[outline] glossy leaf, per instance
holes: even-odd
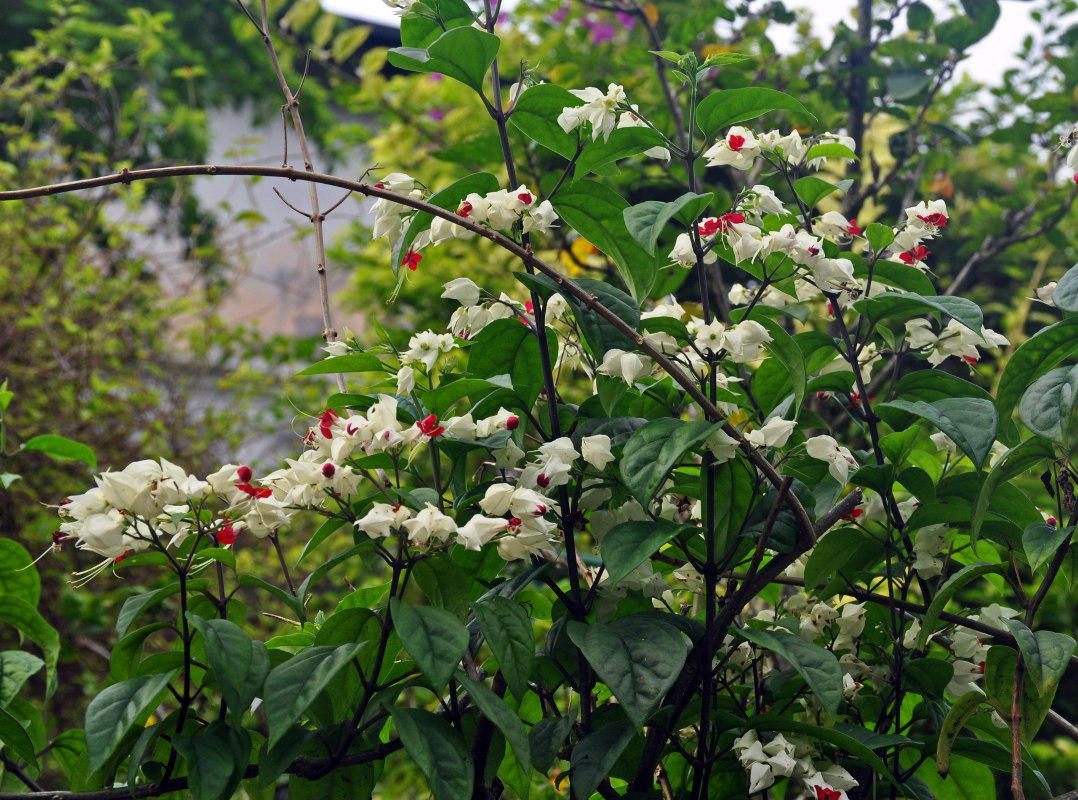
[[[27,731],[15,717],[4,708],[0,708],[0,741],[15,755],[26,762],[31,769],[38,770],[38,765],[36,754],[36,749]]]
[[[894,241],[895,237],[894,230],[888,225],[873,222],[865,229],[864,234],[870,245],[875,253],[881,252],[889,246]]]
[[[1078,312],[1078,263],[1067,271],[1058,282],[1052,293],[1052,301],[1054,305],[1064,311],[1074,313]]]
[[[968,720],[978,709],[984,701],[984,696],[978,691],[971,691],[960,697],[953,703],[940,729],[940,733],[937,745],[936,762],[938,773],[943,776],[947,775],[950,769],[952,749],[958,736]]]
[[[438,38],[444,30],[474,23],[476,18],[474,13],[463,0],[438,0],[434,7],[437,11],[438,20],[419,13],[407,14],[402,17],[400,27],[402,44],[407,47],[425,48]]]
[[[798,636],[753,628],[743,628],[737,633],[747,640],[772,651],[789,661],[805,681],[826,711],[831,715],[835,714],[842,699],[842,672],[837,659],[831,652]]]
[[[921,627],[912,650],[917,651],[923,651],[926,647],[929,635],[934,632],[936,623],[947,604],[961,588],[976,579],[993,572],[1001,572],[1002,566],[998,564],[976,563],[964,567],[952,574],[936,593],[921,622]]]
[[[308,648],[272,669],[266,677],[263,692],[264,706],[269,729],[267,746],[273,747],[305,713],[320,692],[324,690],[342,669],[351,668],[351,661],[360,650],[364,644],[348,644],[337,647],[320,646]]]
[[[997,645],[990,647],[986,658],[983,688],[988,697],[1008,716],[1012,710],[1014,681],[1016,672],[1018,655],[1016,651],[1007,647]],[[1034,684],[1027,670],[1023,685],[1020,699],[1022,716],[1021,721],[1021,736],[1023,741],[1027,746],[1031,742],[1043,723],[1051,706],[1055,693],[1040,694]]]
[[[523,608],[516,602],[506,597],[491,595],[473,604],[472,607],[481,630],[495,658],[510,690],[521,701],[526,694],[535,656],[534,636],[531,623]]]
[[[232,797],[244,774],[251,753],[251,737],[246,730],[215,721],[197,734],[189,738],[178,734],[172,738],[173,745],[187,763],[188,783],[193,800],[227,800]]]
[[[553,765],[556,757],[573,727],[576,717],[577,710],[573,708],[570,713],[560,716],[543,719],[534,725],[529,732],[530,751],[532,755],[533,765],[538,772],[545,774]]]
[[[780,91],[758,86],[710,92],[697,106],[697,123],[705,138],[710,138],[718,131],[729,126],[755,119],[769,112],[777,110],[785,110],[793,112],[814,121],[816,117],[805,108],[798,100]]]
[[[715,466],[714,490],[716,501],[714,527],[715,547],[716,558],[724,558],[736,545],[738,536],[758,497],[754,468],[742,457],[738,456]]]
[[[614,587],[630,573],[650,557],[685,528],[663,520],[631,521],[617,524],[605,534],[600,545],[602,557],[608,573],[610,586]]]
[[[5,707],[18,695],[21,689],[28,679],[44,667],[44,662],[39,658],[29,653],[16,650],[0,651],[0,708]]]
[[[526,407],[530,407],[538,396],[543,385],[541,356],[538,340],[529,328],[513,318],[495,320],[477,334],[469,351],[469,370],[474,377],[490,379],[502,375],[508,375],[512,382],[513,390]],[[557,350],[557,336],[548,328],[548,342],[552,344],[551,352],[552,360]]]
[[[454,614],[442,609],[425,606],[413,607],[393,597],[390,602],[390,607],[394,628],[405,648],[429,681],[436,692],[444,690],[468,648],[469,636],[467,630]]]
[[[804,176],[794,181],[794,190],[797,195],[810,210],[821,200],[839,188],[835,185],[814,176]]]
[[[800,410],[805,395],[807,379],[807,373],[803,354],[793,338],[776,322],[765,317],[760,317],[757,321],[765,328],[772,338],[764,346],[778,362],[782,364],[788,374],[793,388],[794,402],[794,413],[790,419],[795,419]]]
[[[38,606],[41,590],[41,581],[36,568],[32,567],[33,560],[25,548],[14,539],[0,539],[0,595],[14,595],[33,607]]]
[[[210,668],[215,678],[234,721],[238,724],[256,696],[260,695],[270,667],[269,657],[265,644],[252,641],[240,627],[228,620],[216,619],[204,619],[190,614],[190,621],[202,635]]]
[[[369,353],[355,353],[325,358],[301,371],[296,376],[334,374],[344,374],[370,372],[386,372],[385,366],[377,356]]]
[[[601,138],[590,141],[583,149],[576,163],[574,175],[577,180],[605,166],[624,158],[642,153],[654,147],[665,147],[666,143],[662,135],[649,126],[621,128],[614,130],[606,141]]]
[[[666,479],[670,471],[686,453],[696,447],[721,426],[701,420],[686,422],[671,418],[663,418],[651,421],[634,432],[625,445],[620,465],[620,472],[623,480],[633,497],[645,507],[649,505],[652,497]]]
[[[1075,406],[1078,401],[1078,366],[1056,368],[1050,371],[1032,383],[1024,392],[1018,408],[1019,417],[1029,430],[1058,444],[1067,445]]]
[[[910,293],[886,293],[876,297],[859,301],[854,304],[855,309],[872,321],[878,321],[884,319],[905,319],[929,313],[948,315],[980,336],[983,325],[983,317],[980,307],[975,303],[965,298],[942,296],[923,296]]]
[[[1065,673],[1076,644],[1073,638],[1064,634],[1050,631],[1031,631],[1021,620],[1005,618],[1004,622],[1017,641],[1025,663],[1027,676],[1039,696],[1048,698],[1049,704],[1059,686],[1059,682]]]
[[[485,685],[464,676],[459,682],[468,692],[479,711],[492,722],[504,735],[525,774],[530,773],[531,767],[530,745],[527,732],[522,721],[506,702]]]
[[[477,92],[482,93],[486,73],[497,54],[501,43],[497,36],[470,26],[462,26],[448,30],[426,48],[402,47],[390,49],[388,53],[388,61],[398,68],[421,73],[439,73],[463,83]]]
[[[583,105],[584,101],[572,94],[566,89],[555,84],[542,84],[528,89],[514,104],[510,118],[510,123],[535,142],[570,160],[577,152],[578,137],[576,132],[566,133],[556,121],[564,108]]]
[[[174,674],[174,670],[166,673],[139,676],[105,688],[91,700],[87,708],[84,729],[91,773],[100,770],[116,756],[120,754],[122,748],[143,726]]]
[[[88,465],[92,470],[97,470],[97,464],[96,457],[92,449],[85,445],[62,436],[51,434],[46,434],[33,437],[23,444],[21,449],[25,451],[38,451],[62,460],[76,460]]]
[[[57,665],[60,649],[60,641],[58,632],[46,622],[36,609],[20,598],[12,596],[0,596],[0,622],[5,622],[13,626],[43,651],[47,680],[46,689],[46,698],[51,697],[57,686]]]
[[[998,487],[1020,474],[1054,456],[1053,448],[1042,439],[1032,438],[1023,441],[1003,454],[989,472],[977,498],[972,516],[970,533],[971,543],[975,546],[987,515],[990,504]]]
[[[423,773],[435,800],[458,800],[471,796],[474,772],[473,761],[458,733],[445,721],[426,711],[397,707],[392,709],[393,722],[407,753]]]
[[[529,276],[525,273],[515,273],[519,280],[532,288],[536,285],[545,287],[562,295],[571,309],[578,326],[591,352],[600,360],[608,350],[616,348],[628,351],[635,348],[634,342],[610,323],[601,317],[584,302],[554,281],[542,275]],[[613,313],[634,330],[640,329],[640,306],[630,295],[604,281],[586,278],[576,279],[577,285]]]
[[[667,224],[674,220],[680,220],[687,228],[705,211],[714,198],[713,193],[699,194],[689,192],[670,202],[650,200],[625,208],[623,214],[627,230],[649,253],[655,254],[659,237]]]
[[[686,641],[678,629],[657,619],[625,616],[606,624],[586,624],[574,621],[569,622],[566,629],[569,637],[580,649],[603,683],[607,685],[633,724],[639,729],[655,710],[680,673],[687,655]]]
[[[1066,528],[1045,523],[1035,523],[1025,528],[1022,535],[1022,545],[1031,571],[1035,573],[1045,564],[1053,558],[1060,547],[1073,533],[1073,527]]]
[[[1029,384],[1078,352],[1078,317],[1070,317],[1043,329],[1018,347],[1009,358],[1000,380],[996,393],[996,404],[1001,419],[1007,420]]]
[[[571,757],[571,780],[572,796],[577,800],[588,800],[594,793],[602,781],[609,776],[611,770],[637,731],[632,723],[624,721],[615,721],[595,730],[575,745]]]
[[[976,398],[946,398],[934,402],[895,400],[880,406],[907,412],[924,419],[951,438],[962,452],[968,456],[978,470],[982,468],[995,441],[999,421],[995,407],[990,401]]]
[[[611,188],[592,180],[583,180],[559,191],[552,201],[556,211],[569,227],[574,229],[612,260],[634,299],[639,302],[646,298],[658,277],[658,261],[629,234],[622,214],[629,204]]]

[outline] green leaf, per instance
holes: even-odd
[[[321,646],[308,648],[272,669],[266,677],[263,692],[264,706],[270,733],[266,745],[272,748],[304,714],[320,692],[324,690],[342,669],[349,668],[351,661],[365,644],[357,643],[335,647]]]
[[[0,708],[0,741],[8,747],[11,752],[27,762],[30,768],[36,771],[39,767],[36,756],[36,749],[28,733],[21,723],[10,713],[6,709]]]
[[[804,399],[807,380],[807,373],[804,357],[801,350],[791,336],[775,321],[765,317],[761,317],[756,321],[765,328],[772,338],[770,342],[765,343],[764,347],[781,363],[788,373],[793,388],[794,400],[793,413],[790,419],[796,419]]]
[[[21,449],[25,451],[37,451],[64,460],[76,460],[86,464],[93,470],[97,470],[97,464],[96,457],[92,449],[85,445],[62,436],[50,434],[44,434],[32,438],[23,444]]]
[[[910,30],[927,31],[932,27],[934,20],[934,14],[930,7],[922,2],[915,2],[908,7],[907,16],[907,23]]]
[[[348,521],[335,517],[331,517],[326,519],[311,538],[305,545],[299,557],[296,561],[297,568],[302,563],[306,556],[311,553],[331,535],[346,525]]]
[[[628,232],[623,213],[629,204],[612,189],[595,181],[583,180],[560,190],[552,201],[556,211],[563,220],[613,261],[634,299],[640,303],[647,297],[658,276],[658,263],[656,257],[641,246]]]
[[[441,73],[468,86],[482,95],[485,75],[499,50],[501,40],[494,35],[469,26],[462,26],[448,30],[425,49],[410,47],[391,48],[388,52],[388,62],[399,68],[421,73]]]
[[[699,194],[689,192],[670,202],[650,200],[624,209],[623,216],[627,230],[649,253],[655,254],[658,240],[665,226],[674,219],[678,219],[688,228],[707,208],[714,198],[713,193]]]
[[[91,700],[87,708],[84,727],[87,751],[91,772],[97,772],[121,752],[121,748],[130,737],[141,729],[176,671],[140,676],[105,688]]]
[[[527,732],[522,721],[503,699],[485,685],[464,676],[460,681],[481,713],[495,724],[505,737],[525,774],[530,773],[531,767],[530,745]]]
[[[117,636],[121,639],[126,636],[131,626],[142,612],[154,607],[168,597],[179,592],[180,588],[179,583],[171,583],[161,588],[153,591],[133,595],[126,600],[117,616],[116,627]],[[208,585],[208,579],[196,579],[188,582],[188,590],[194,592],[200,591]]]
[[[413,569],[412,576],[418,586],[433,606],[447,610],[461,620],[466,619],[468,612],[469,590],[469,576],[445,553],[439,553],[418,562]]]
[[[666,479],[670,471],[683,458],[686,453],[706,440],[721,425],[701,420],[686,422],[670,417],[650,421],[633,433],[625,445],[620,465],[622,479],[633,497],[646,507]]]
[[[846,159],[859,160],[854,151],[845,145],[837,143],[832,142],[817,144],[811,147],[806,154],[804,158],[806,162],[818,158],[841,158]]]
[[[826,742],[866,763],[885,779],[895,783],[895,779],[881,757],[875,753],[871,747],[863,741],[837,728],[815,725],[771,714],[763,714],[748,718],[743,725],[746,730],[789,732],[805,735],[809,740]],[[856,726],[846,725],[845,730],[854,730]],[[865,734],[870,732],[861,729]]]
[[[331,51],[333,60],[340,64],[348,60],[367,39],[372,31],[371,26],[357,25],[340,32],[333,39]]]
[[[0,707],[5,707],[16,697],[27,680],[44,666],[44,662],[32,654],[22,651],[10,650],[0,652]]]
[[[1070,317],[1043,329],[1016,349],[1008,360],[996,391],[996,404],[1001,419],[1008,420],[1026,387],[1039,377],[1078,352],[1078,317]]]
[[[472,796],[474,767],[472,759],[459,735],[450,724],[428,712],[415,709],[396,707],[391,712],[400,739],[409,756],[425,775],[428,785],[436,800],[459,800]]]
[[[574,708],[564,715],[548,718],[541,720],[533,726],[529,732],[529,742],[534,768],[542,774],[546,774],[553,765],[557,755],[573,727],[578,709]]]
[[[632,723],[624,721],[616,721],[595,730],[575,745],[571,755],[571,780],[572,796],[578,800],[588,800],[595,792],[601,782],[608,777],[616,762],[636,733],[636,729]]]
[[[657,707],[680,673],[687,655],[686,640],[677,628],[658,619],[633,616],[622,617],[604,625],[570,621],[566,629],[570,638],[580,649],[603,683],[607,685],[633,724],[639,729]]]
[[[1076,643],[1073,638],[1064,634],[1050,631],[1031,631],[1022,621],[1015,619],[1004,619],[1005,624],[1017,641],[1025,662],[1027,676],[1039,696],[1048,698],[1050,703],[1058,688],[1060,680],[1066,671]]]
[[[999,486],[1039,463],[1054,456],[1053,448],[1042,439],[1035,437],[1023,441],[1003,454],[992,468],[979,492],[975,505],[971,523],[970,536],[971,544],[975,546],[988,512],[991,501]],[[1037,569],[1031,565],[1031,569]]]
[[[1036,523],[1026,527],[1022,535],[1022,545],[1031,570],[1034,574],[1042,566],[1054,557],[1059,548],[1073,533],[1073,527],[1060,527],[1049,525],[1045,523]]]
[[[990,34],[1000,16],[1000,10],[997,0],[962,0],[962,6],[966,12],[936,25],[935,30],[936,42],[948,45],[957,51],[965,50]]]
[[[942,776],[946,776],[950,770],[951,758],[951,753],[958,736],[965,724],[984,701],[984,697],[980,692],[971,691],[957,699],[951,707],[941,727],[937,746],[936,761],[938,773]]]
[[[1058,444],[1067,445],[1075,406],[1078,401],[1078,366],[1056,368],[1050,371],[1035,381],[1025,390],[1018,408],[1019,417],[1029,430]]]
[[[1078,263],[1066,272],[1058,282],[1052,293],[1052,302],[1063,311],[1073,313],[1078,312]]]
[[[934,402],[894,400],[879,407],[901,410],[924,419],[951,438],[962,452],[968,456],[978,470],[982,468],[995,442],[999,421],[994,405],[988,400],[973,398],[945,398]]]
[[[870,245],[874,253],[880,253],[890,245],[895,240],[895,234],[893,229],[888,225],[873,222],[865,229],[864,234]],[[876,262],[878,267],[880,262]]]
[[[193,800],[227,800],[232,797],[244,775],[251,751],[251,738],[249,733],[241,728],[229,726],[218,719],[191,738],[177,734],[172,737],[173,745],[187,763],[188,783]]]
[[[264,643],[252,641],[240,627],[227,620],[217,619],[207,620],[189,613],[189,619],[197,630],[202,634],[210,669],[217,681],[233,721],[238,725],[256,696],[260,695],[270,668],[269,654]]]
[[[12,539],[0,539],[0,595],[13,595],[23,600],[32,607],[36,607],[40,599],[41,581],[30,555],[22,545]]]
[[[512,383],[513,391],[528,409],[533,405],[543,386],[542,361],[538,339],[532,331],[515,318],[495,320],[478,333],[469,349],[468,368],[473,377],[486,379],[508,374]],[[548,341],[551,345],[552,360],[557,351],[557,336],[548,328]]]
[[[1010,648],[998,645],[990,647],[986,659],[983,687],[989,699],[1000,708],[1004,715],[1010,715],[1012,710],[1014,682],[1018,655],[1016,651]],[[1024,743],[1029,745],[1040,728],[1050,708],[1055,692],[1041,694],[1034,685],[1031,677],[1027,670],[1023,683],[1020,702],[1022,715],[1021,724],[1021,736]]]
[[[687,526],[678,526],[665,520],[659,519],[654,521],[632,521],[618,524],[606,533],[601,542],[601,554],[609,576],[610,586],[615,586],[630,573],[679,533],[685,530]]]
[[[417,13],[407,14],[402,18],[400,27],[402,44],[406,47],[425,48],[438,38],[444,30],[473,24],[476,19],[475,13],[469,8],[464,0],[438,0],[434,7],[437,12],[438,20]]]
[[[43,651],[47,678],[46,699],[52,696],[57,684],[57,675],[56,670],[60,649],[59,635],[30,604],[18,597],[0,595],[0,621],[7,622],[16,628]]]
[[[810,553],[804,572],[805,587],[815,587],[825,584],[831,576],[838,573],[852,557],[856,556],[860,545],[866,537],[854,528],[831,530],[820,539]]]
[[[501,189],[501,184],[497,177],[489,173],[476,173],[465,177],[432,195],[426,200],[430,205],[449,210],[455,210],[470,193],[482,195]],[[429,229],[435,217],[429,212],[417,211],[412,217],[400,238],[392,248],[391,263],[394,275],[398,274],[404,257],[419,234]]]
[[[362,763],[343,767],[337,767],[327,775],[317,780],[307,780],[297,775],[290,775],[288,783],[288,796],[289,800],[370,800],[382,767],[382,763]]]
[[[471,605],[481,629],[510,690],[518,700],[523,700],[528,689],[528,683],[535,657],[534,633],[528,616],[518,603],[506,597],[491,595]]]
[[[393,597],[389,602],[394,628],[405,647],[437,693],[444,690],[468,648],[469,636],[466,628],[453,614],[445,610],[426,606],[414,607]]]
[[[561,294],[571,309],[586,343],[594,355],[601,360],[603,355],[610,349],[616,348],[628,351],[635,348],[635,343],[558,283],[540,274],[531,276],[526,273],[514,273],[519,280],[530,288],[534,285],[546,287]],[[622,290],[600,280],[583,278],[575,280],[578,286],[615,314],[632,329],[637,330],[640,325],[640,312],[638,303]]]
[[[980,307],[975,303],[965,298],[941,296],[923,296],[910,293],[893,293],[889,292],[873,298],[862,300],[853,305],[856,310],[873,322],[890,318],[904,319],[921,315],[928,312],[948,315],[980,336],[983,325],[983,317]]]
[[[842,699],[842,672],[837,659],[830,651],[794,635],[750,628],[743,628],[738,631],[739,635],[759,646],[771,650],[789,661],[805,681],[827,712],[834,716]]]
[[[583,105],[584,101],[572,94],[566,89],[555,84],[543,84],[527,89],[516,102],[511,111],[510,122],[532,140],[567,159],[571,159],[576,154],[578,138],[576,133],[566,133],[556,121],[564,108]]]
[[[931,84],[931,77],[921,68],[906,68],[897,70],[889,74],[886,79],[887,91],[894,100],[902,101],[917,97]]]
[[[597,139],[590,141],[584,148],[577,160],[574,173],[575,179],[580,179],[606,165],[627,157],[639,154],[658,146],[666,147],[666,141],[658,131],[646,126],[621,128],[612,131],[607,140]]]
[[[812,176],[804,176],[794,181],[794,191],[809,209],[814,208],[819,201],[839,188],[825,180]]]
[[[368,353],[355,353],[345,355],[326,358],[296,373],[297,376],[358,373],[367,372],[384,372],[388,370],[381,360],[375,355]]]
[[[736,545],[738,536],[757,499],[757,488],[754,468],[742,457],[738,456],[715,466],[714,493],[716,500],[714,527],[715,544],[714,549],[717,557],[721,559]]]
[[[998,564],[982,563],[976,563],[964,567],[956,572],[942,585],[933,598],[931,603],[925,613],[920,630],[912,650],[919,652],[925,650],[929,636],[933,633],[940,615],[945,609],[948,602],[952,599],[959,589],[976,579],[990,573],[1002,571],[1002,566]]]
[[[788,110],[804,116],[815,122],[816,117],[794,98],[780,91],[759,87],[748,87],[712,92],[700,102],[697,108],[697,124],[705,138],[711,138],[719,129],[754,119],[774,110]]]

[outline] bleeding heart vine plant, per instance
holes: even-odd
[[[472,88],[488,113],[504,157],[504,172],[469,174],[446,186],[426,186],[401,166],[359,181],[290,168],[198,166],[126,171],[101,179],[3,194],[3,200],[181,174],[255,174],[339,186],[373,199],[374,237],[387,239],[399,287],[452,239],[486,239],[518,260],[516,293],[492,292],[461,273],[443,291],[448,329],[415,332],[406,349],[366,348],[327,329],[328,357],[300,373],[341,379],[287,464],[263,475],[236,463],[199,477],[160,457],[96,475],[92,488],[63,500],[55,543],[89,550],[103,559],[80,582],[137,567],[174,576],[162,589],[131,595],[117,617],[109,685],[89,703],[84,729],[54,735],[22,718],[26,704],[0,711],[5,770],[45,798],[36,779],[54,758],[77,797],[268,796],[286,779],[292,797],[372,797],[393,754],[403,749],[438,800],[564,795],[576,798],[947,797],[1010,772],[1014,796],[1047,787],[1026,747],[1047,719],[1074,728],[1051,709],[1076,644],[1069,635],[1040,627],[1043,601],[1075,575],[1072,412],[1078,392],[1078,267],[1037,295],[1061,316],[1011,353],[993,396],[980,386],[971,367],[1008,344],[971,300],[936,293],[930,268],[932,244],[953,222],[943,199],[919,200],[896,225],[847,219],[831,202],[853,183],[820,178],[823,165],[857,170],[858,141],[812,128],[815,117],[795,98],[764,86],[709,92],[709,76],[745,56],[655,53],[681,88],[669,95],[683,128],[662,130],[621,86],[569,88],[522,78],[507,90],[499,73],[496,12],[475,13],[461,0],[398,4],[403,45],[388,56],[396,68],[441,75]],[[58,644],[30,598],[4,598],[5,616],[46,655],[3,653],[54,684]],[[652,159],[670,178],[663,198],[629,204],[606,179],[624,159]],[[573,277],[539,256],[553,234],[591,242],[607,269],[602,278]],[[259,546],[266,541],[281,563],[278,583],[238,571],[234,548]],[[236,592],[254,590],[291,630],[263,641]],[[525,185],[516,169],[525,149],[559,165],[549,185]],[[735,170],[743,187],[727,206],[708,187],[708,168]],[[319,526],[290,566],[280,543],[312,516]],[[664,291],[687,271],[693,290],[681,301]],[[1078,170],[1074,140],[1054,159]],[[344,572],[365,575],[358,589],[334,578]]]

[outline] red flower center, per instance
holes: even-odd
[[[839,791],[828,787],[824,787],[816,784],[813,788],[814,788],[817,800],[840,800],[842,793]]]
[[[437,425],[437,419],[434,413],[424,419],[415,423],[421,432],[431,438],[437,437],[445,432],[445,427]]]
[[[934,213],[926,216],[918,215],[918,219],[927,224],[942,228],[947,226],[948,219],[943,213]]]
[[[321,471],[323,475],[327,478],[331,478],[334,476],[336,469],[335,465],[330,462],[324,463]]]
[[[731,134],[728,138],[728,145],[730,149],[736,152],[741,150],[745,143],[745,137],[739,135]]]
[[[519,200],[526,205],[532,204],[533,200],[533,196],[528,192],[522,192],[517,195]]]
[[[217,537],[218,543],[222,545],[231,545],[237,540],[237,534],[234,530],[232,524],[227,525],[218,532]]]
[[[252,470],[247,466],[240,466],[237,471],[237,477],[240,482],[249,483],[253,476]]]
[[[899,255],[900,260],[907,264],[911,265],[922,260],[931,253],[924,245],[918,245]]]
[[[410,270],[415,271],[423,257],[423,256],[410,247],[402,260],[401,266],[407,266]]]
[[[857,224],[856,219],[850,221],[850,223],[847,227],[847,233],[852,236],[860,234],[862,230]]]
[[[457,212],[461,217],[467,218],[471,212],[473,208],[472,204],[466,201],[464,201],[459,207]]]
[[[505,425],[506,429],[511,431],[516,429],[519,425],[519,417],[514,415],[507,418]]]

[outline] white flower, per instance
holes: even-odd
[[[524,234],[536,231],[547,235],[555,225],[559,218],[549,200],[544,200],[536,206],[529,208],[522,221],[522,229]]]
[[[984,672],[980,666],[971,662],[963,660],[956,660],[953,664],[953,677],[944,690],[953,697],[959,697],[970,692],[981,692],[974,682],[983,678]]]
[[[632,386],[636,379],[649,373],[651,368],[650,363],[646,363],[644,359],[638,355],[615,348],[607,351],[604,355],[602,365],[597,369],[599,373],[615,377],[621,377],[628,385]]]
[[[565,107],[556,121],[567,134],[586,122],[592,123],[592,139],[597,140],[601,133],[605,142],[615,127],[618,106],[627,100],[622,86],[610,83],[606,95],[593,86],[582,90],[570,90],[573,95],[585,101],[585,105],[574,107]]]
[[[832,436],[823,435],[810,438],[806,442],[806,451],[811,458],[829,462],[829,472],[843,487],[847,483],[850,466],[856,466],[856,461],[848,449],[839,445]]]
[[[743,209],[748,211],[755,216],[760,217],[766,214],[772,214],[781,216],[786,213],[786,209],[774,191],[765,185],[757,184],[750,189],[741,205]]]
[[[513,485],[506,483],[495,483],[488,487],[482,500],[480,500],[479,505],[483,512],[495,516],[502,516],[508,512],[513,495],[516,490]]]
[[[695,330],[695,334],[694,343],[695,347],[702,351],[712,350],[717,352],[723,348],[723,335],[726,329],[724,324],[717,320],[715,320],[709,324],[698,325]]]
[[[813,226],[813,230],[817,235],[843,239],[853,235],[858,228],[837,211],[828,211],[817,220]]]
[[[333,357],[347,355],[350,351],[350,346],[344,341],[340,340],[336,340],[326,344],[322,349],[327,352],[327,357]]]
[[[935,446],[937,451],[945,452],[949,454],[955,454],[957,451],[957,445],[948,435],[942,432],[930,435],[930,439]]]
[[[389,536],[394,529],[400,529],[411,516],[411,512],[407,507],[400,505],[395,506],[384,503],[375,503],[369,512],[362,518],[356,521],[355,527],[370,536],[384,538]]]
[[[722,463],[733,458],[739,448],[739,442],[730,436],[722,430],[718,430],[711,434],[708,438],[705,445],[708,450],[711,451],[717,463]]]
[[[399,395],[408,395],[413,391],[415,384],[414,370],[411,366],[405,365],[400,368],[396,374],[397,386],[396,393]]]
[[[614,459],[610,449],[611,445],[610,436],[603,434],[583,437],[581,441],[582,456],[586,462],[601,471]]]
[[[507,529],[507,521],[503,519],[494,519],[477,515],[471,518],[465,525],[459,527],[456,532],[458,541],[467,549],[478,551],[498,533]]]
[[[732,126],[726,137],[715,144],[704,153],[707,166],[721,166],[728,165],[736,169],[745,170],[749,169],[761,151],[755,136],[752,132],[742,126]]]
[[[942,567],[942,561],[935,555],[941,552],[946,542],[946,535],[948,528],[944,523],[925,527],[917,531],[913,543],[915,558],[913,566],[921,578],[931,578],[940,574]]]
[[[632,112],[638,111],[638,106],[632,104],[631,111],[623,113],[618,120],[617,129],[637,127],[648,127],[647,124]],[[666,147],[660,146],[655,146],[645,151],[644,155],[648,157],[662,160],[669,161],[671,156],[669,151]]]
[[[722,335],[722,347],[727,350],[730,357],[737,363],[746,363],[758,360],[763,355],[763,344],[772,341],[772,337],[761,324],[752,320],[746,320],[726,330]]]
[[[774,417],[768,421],[765,425],[758,429],[751,430],[745,434],[746,441],[758,447],[782,447],[797,426],[796,422]]]
[[[434,506],[428,503],[414,518],[407,520],[403,523],[408,532],[410,542],[414,545],[421,547],[427,545],[430,540],[443,541],[458,530],[455,522]]]
[[[1055,280],[1042,287],[1034,289],[1035,299],[1044,304],[1054,307],[1053,294],[1057,284]],[[1078,153],[1078,146],[1070,152]]]
[[[409,341],[409,349],[401,354],[402,363],[407,364],[415,362],[422,362],[428,372],[432,369],[437,359],[441,353],[450,351],[455,346],[451,334],[437,334],[430,330],[425,330],[411,337]]]
[[[479,287],[470,279],[466,277],[459,277],[444,284],[444,290],[441,297],[458,301],[461,305],[466,307],[475,306],[479,301],[481,292]]]

